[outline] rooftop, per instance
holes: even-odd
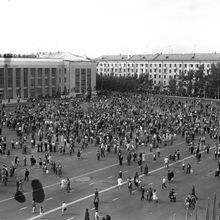
[[[175,61],[220,61],[220,53],[186,53],[166,54],[158,53],[156,54],[149,54],[129,55],[106,55],[99,57],[94,60],[99,61],[124,61],[122,60],[129,61]]]
[[[70,52],[41,52],[40,54],[39,52],[39,57],[41,58],[58,59],[63,59],[65,61],[89,61],[92,59],[89,59],[89,58],[85,56],[81,56],[73,54]]]

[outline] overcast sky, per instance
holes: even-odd
[[[28,53],[44,51],[69,51],[75,54],[86,55],[93,58],[106,54],[130,54],[151,53],[164,52],[162,53],[206,52],[220,52],[220,0],[0,0],[1,17],[0,48],[0,53]]]

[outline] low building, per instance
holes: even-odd
[[[56,54],[49,54],[44,53],[44,54],[31,57],[19,56],[4,56],[0,57],[0,99],[15,99],[19,98],[23,99],[43,97],[53,97],[59,94],[73,95],[86,93],[89,90],[94,91],[96,83],[96,66],[95,62],[88,59],[84,59],[80,58],[73,60],[73,58],[68,60],[67,53],[65,57],[55,56]],[[59,53],[59,55],[64,55],[64,53]]]

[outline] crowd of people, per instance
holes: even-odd
[[[52,171],[55,175],[62,176],[62,164],[53,160],[53,154],[70,155],[75,155],[79,160],[84,150],[92,145],[97,147],[97,161],[104,159],[108,153],[113,153],[118,158],[119,166],[125,164],[129,167],[132,163],[137,164],[138,170],[135,174],[133,179],[135,187],[140,188],[142,199],[146,197],[148,201],[153,201],[158,202],[157,190],[151,188],[145,189],[141,181],[140,174],[148,175],[148,167],[145,152],[138,150],[143,146],[149,149],[153,156],[151,160],[156,161],[161,157],[160,149],[174,144],[177,136],[182,136],[185,140],[189,153],[194,154],[199,162],[201,159],[201,151],[205,150],[209,154],[210,145],[206,143],[205,137],[208,136],[216,142],[214,153],[215,158],[218,162],[216,169],[215,176],[219,178],[220,162],[220,152],[219,109],[211,103],[205,104],[197,100],[186,101],[148,96],[144,94],[121,94],[117,93],[109,97],[104,96],[93,98],[89,104],[89,109],[84,110],[82,107],[83,99],[74,99],[50,101],[40,101],[34,104],[17,106],[13,111],[8,111],[5,106],[0,112],[0,136],[2,133],[2,129],[8,129],[14,132],[16,138],[9,140],[7,136],[2,136],[0,140],[0,154],[10,156],[11,151],[20,149],[24,158],[15,157],[10,167],[3,165],[0,171],[0,176],[2,184],[7,185],[8,178],[12,178],[19,164],[25,167],[29,158],[31,166],[37,166],[46,174]],[[162,189],[166,188],[166,179],[171,182],[174,177],[174,172],[170,170],[169,163],[180,160],[182,149],[178,149],[169,155],[164,155],[164,165],[168,170],[167,179],[164,175],[162,178]],[[66,188],[67,192],[70,192],[70,182],[69,177],[62,177],[61,184],[61,189]],[[187,174],[194,173],[191,164],[183,162],[182,167],[183,171]],[[169,195],[170,200],[176,202],[176,196],[173,188]],[[132,194],[132,179],[128,178],[127,183],[130,194]],[[23,178],[17,179],[17,190],[21,190]],[[29,170],[26,168],[24,175],[24,181],[29,181]],[[119,188],[123,183],[123,177],[119,172],[118,181]],[[37,153],[29,157],[29,153],[32,149],[36,149]],[[95,196],[94,201],[99,200],[99,196]],[[85,214],[85,219],[89,219],[88,214]],[[199,137],[198,143],[194,140]],[[98,207],[96,206],[95,211],[98,212]]]

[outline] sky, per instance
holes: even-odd
[[[27,54],[41,52],[47,52],[68,51],[74,54],[83,55],[93,58],[103,55],[116,54],[127,54],[170,53],[179,53],[220,52],[220,32],[219,28],[220,20],[220,15],[219,11],[220,5],[220,0],[0,0],[1,17],[0,48],[0,53],[14,53]]]

